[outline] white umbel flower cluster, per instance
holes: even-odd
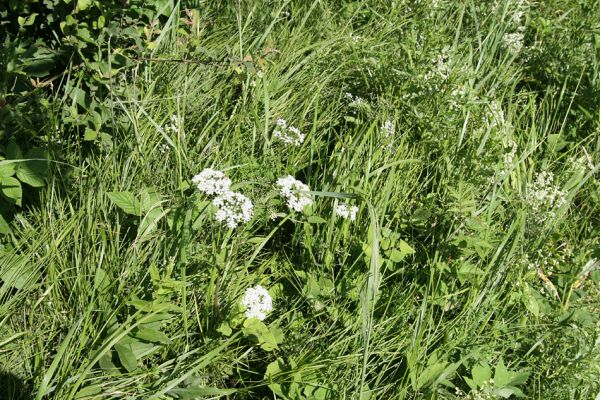
[[[250,221],[253,215],[253,205],[249,198],[237,192],[228,191],[216,197],[213,201],[213,205],[219,208],[215,215],[215,219],[226,224],[230,228],[235,228],[240,223]]]
[[[560,207],[566,203],[566,192],[561,190],[559,186],[554,184],[554,176],[551,172],[543,171],[535,175],[535,180],[527,186],[526,201],[535,213],[534,217],[537,223],[543,223],[545,220],[554,218],[555,214],[554,210]]]
[[[308,186],[290,175],[286,176],[288,177],[279,178],[276,183],[279,186],[281,195],[286,198],[288,207],[297,212],[301,212],[304,208],[313,204],[313,201],[310,195],[302,192],[306,192],[310,191]]]
[[[356,216],[359,210],[357,206],[351,206],[347,204],[343,203],[336,205],[335,210],[335,214],[340,217],[345,219],[349,219],[350,221],[354,221],[356,220]]]
[[[512,33],[505,33],[502,39],[504,47],[515,57],[519,55],[523,47],[524,37],[523,33],[519,32]]]
[[[205,168],[200,174],[196,175],[192,178],[192,182],[197,186],[198,190],[208,195],[219,195],[229,191],[231,186],[231,181],[222,171]]]
[[[272,299],[267,290],[259,285],[252,288],[247,288],[244,296],[242,300],[242,305],[246,308],[245,314],[247,318],[256,318],[262,321],[266,318],[266,314],[272,310]]]
[[[287,121],[279,117],[276,122],[278,129],[274,130],[273,136],[282,142],[286,144],[290,144],[296,146],[300,146],[304,141],[305,135],[301,133],[299,129],[291,125],[288,125]]]
[[[222,171],[206,168],[199,174],[193,177],[192,181],[200,191],[208,195],[212,195],[216,196],[211,203],[218,208],[214,218],[219,222],[226,224],[230,228],[235,228],[238,224],[250,221],[253,215],[253,205],[250,199],[238,192],[234,192],[230,190],[232,182]]]

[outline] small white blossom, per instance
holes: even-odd
[[[267,290],[259,285],[257,285],[253,288],[247,288],[242,303],[246,309],[245,314],[247,318],[256,318],[262,321],[266,318],[266,313],[272,311],[272,299]]]
[[[554,210],[560,207],[566,203],[566,193],[559,186],[554,184],[554,176],[551,172],[543,171],[535,175],[535,180],[528,185],[525,199],[535,213],[534,218],[537,223],[543,223],[545,220],[554,218],[555,214]]]
[[[193,184],[197,185],[198,190],[208,195],[220,195],[230,190],[231,185],[231,181],[222,171],[206,168],[199,174],[194,176],[192,179]]]
[[[240,223],[250,221],[253,215],[253,204],[248,198],[240,193],[236,192],[227,191],[214,199],[212,204],[220,209],[215,214],[215,219],[220,222],[224,222],[229,228],[235,228]]]
[[[287,204],[289,208],[297,212],[301,212],[304,208],[313,204],[313,201],[310,195],[302,192],[310,191],[308,186],[290,175],[286,176],[288,177],[279,178],[276,183],[280,188],[280,194],[287,199]]]
[[[354,221],[356,220],[356,216],[359,210],[357,206],[350,206],[347,204],[338,204],[335,208],[335,214],[345,219],[350,219],[350,221]]]
[[[517,32],[513,33],[508,33],[504,34],[503,39],[503,45],[513,56],[517,56],[521,51],[523,47],[523,43],[524,37],[523,33]]]
[[[381,132],[386,138],[394,135],[395,133],[395,126],[394,122],[390,120],[386,120],[380,128]]]
[[[301,133],[299,129],[295,127],[290,125],[288,127],[287,121],[281,118],[280,118],[275,122],[279,128],[273,131],[273,136],[278,139],[282,142],[286,144],[291,144],[296,146],[300,146],[305,140],[305,135]]]
[[[179,117],[176,115],[172,115],[170,118],[170,122],[166,127],[165,125],[164,129],[169,132],[178,133],[179,131],[179,125],[178,120],[179,122]]]

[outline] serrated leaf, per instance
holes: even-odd
[[[128,214],[136,216],[141,216],[141,205],[140,203],[131,192],[108,192],[107,194],[109,198],[113,203],[124,211]]]
[[[16,178],[12,177],[4,177],[0,179],[0,185],[3,195],[8,199],[16,205],[21,206],[22,202],[22,189],[21,184]]]

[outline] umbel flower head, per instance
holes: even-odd
[[[300,146],[303,142],[305,138],[305,135],[301,133],[299,129],[295,127],[290,125],[288,127],[287,121],[279,117],[276,122],[278,129],[273,131],[273,136],[282,142],[286,144],[291,144],[295,146]]]
[[[215,219],[226,224],[230,228],[235,228],[240,223],[250,221],[253,215],[253,205],[249,198],[237,192],[226,191],[213,199],[213,205],[219,208],[215,215]]]
[[[252,288],[247,288],[244,296],[242,300],[242,305],[246,308],[245,314],[247,318],[256,318],[262,321],[266,318],[266,314],[272,310],[272,299],[267,290],[259,285]]]
[[[221,171],[207,168],[193,177],[192,181],[200,191],[208,195],[219,195],[229,191],[231,186],[231,180]]]
[[[335,208],[335,213],[336,215],[345,219],[350,219],[350,221],[354,221],[356,220],[356,216],[359,210],[357,206],[351,206],[347,204],[343,203],[342,204],[338,204]]]
[[[301,212],[304,208],[313,204],[313,201],[310,195],[302,192],[306,192],[310,191],[308,186],[290,175],[286,177],[279,178],[276,183],[279,186],[281,195],[286,198],[288,207],[297,212]]]

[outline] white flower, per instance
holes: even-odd
[[[235,228],[240,222],[249,222],[253,215],[253,204],[248,198],[240,193],[227,191],[214,199],[212,204],[220,209],[215,213],[215,219],[220,222],[224,222],[229,228]]]
[[[350,219],[350,221],[354,221],[356,220],[356,216],[359,210],[357,206],[350,206],[347,204],[338,204],[335,208],[335,214],[345,219]]]
[[[256,318],[262,321],[266,318],[266,313],[272,311],[272,299],[267,290],[259,285],[257,285],[253,288],[247,288],[243,299],[242,300],[242,304],[246,309],[245,314],[247,318]]]
[[[279,117],[276,122],[277,125],[280,129],[273,130],[273,136],[281,141],[286,144],[291,144],[296,146],[300,146],[304,141],[305,135],[301,133],[299,129],[295,127],[290,125],[288,127],[287,121]]]
[[[513,33],[508,33],[504,34],[503,39],[503,45],[513,56],[517,56],[521,51],[523,47],[523,43],[524,37],[523,33],[517,32]]]
[[[313,201],[310,195],[302,192],[310,191],[308,186],[290,175],[286,176],[288,177],[279,178],[276,183],[280,188],[280,194],[287,199],[287,204],[289,208],[297,212],[301,212],[305,207],[313,204]]]
[[[394,135],[395,133],[395,126],[394,122],[390,120],[386,120],[382,126],[381,127],[381,132],[386,138]]]
[[[554,176],[551,172],[543,171],[536,174],[535,180],[527,185],[527,190],[525,199],[531,207],[534,213],[534,219],[539,223],[543,223],[545,220],[554,218],[555,214],[554,210],[560,207],[566,203],[566,192],[561,190],[559,186],[554,184]]]
[[[179,131],[179,122],[178,124],[179,119],[178,115],[172,115],[170,118],[170,124],[166,126],[165,127],[164,129],[169,132],[178,133]]]
[[[210,168],[206,168],[199,174],[194,176],[192,179],[193,184],[197,185],[198,190],[208,195],[220,195],[230,190],[231,184],[231,180],[227,177],[226,177],[222,171],[214,170]]]

